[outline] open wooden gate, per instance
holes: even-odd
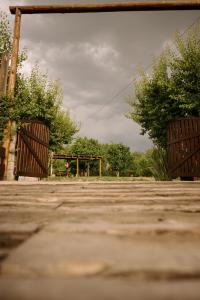
[[[17,147],[17,153],[16,168],[15,173],[16,177],[23,176],[36,177],[40,177],[40,178],[48,176],[48,158],[49,136],[49,131],[48,127],[38,120],[33,122],[27,122],[23,124],[20,128],[18,132]]]
[[[168,143],[168,172],[172,178],[179,177],[200,177],[200,118],[184,118],[175,120],[170,122],[167,133]]]

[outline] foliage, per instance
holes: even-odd
[[[171,179],[168,174],[167,169],[167,163],[166,165],[167,158],[167,154],[166,150],[160,147],[156,147],[151,150],[151,169],[153,177],[157,180],[163,180],[161,181],[171,180]]]
[[[8,19],[6,14],[1,11],[0,12],[0,57],[3,53],[8,52],[11,50],[11,31]]]
[[[44,122],[49,127],[50,131],[50,149],[55,151],[61,148],[63,144],[70,143],[74,134],[78,131],[77,125],[72,121],[70,117],[69,112],[65,112],[61,110],[62,97],[62,93],[59,85],[57,81],[48,81],[47,74],[41,74],[37,66],[35,66],[32,71],[30,76],[26,76],[22,74],[18,74],[17,79],[16,91],[15,98],[15,106],[12,117],[19,123],[23,120],[34,120],[36,119]]]
[[[7,97],[6,96],[2,96],[1,98],[0,96],[0,145],[3,139],[3,133],[6,125],[9,119],[9,102]]]
[[[97,155],[95,156],[101,155],[101,146],[98,140],[91,138],[83,137],[79,137],[75,139],[70,148],[70,152],[73,154],[78,155]]]
[[[57,151],[65,144],[70,143],[74,134],[79,130],[76,124],[70,117],[69,112],[66,112],[61,109],[62,101],[62,94],[58,81],[48,81],[47,74],[41,74],[37,65],[32,70],[30,76],[25,76],[20,72],[20,68],[25,60],[27,59],[27,55],[26,51],[23,51],[19,56],[18,61],[17,80],[16,85],[15,96],[11,103],[7,97],[1,97],[0,106],[0,141],[2,140],[3,134],[3,130],[9,117],[14,120],[15,120],[19,126],[23,120],[35,120],[35,119],[43,121],[50,129],[50,150]],[[5,52],[11,50],[11,33],[6,14],[0,13],[0,55]]]
[[[143,134],[147,133],[156,145],[166,148],[166,135],[167,125],[170,120],[180,117],[193,116],[200,116],[200,33],[198,25],[192,31],[190,30],[185,38],[178,33],[176,35],[175,43],[176,47],[175,51],[170,50],[164,51],[160,57],[154,61],[151,77],[143,72],[141,73],[140,80],[135,83],[135,97],[130,97],[129,103],[133,110],[129,115],[129,117],[141,125]]]
[[[79,137],[74,140],[74,142],[66,149],[66,153],[76,155],[89,155],[98,156],[102,155],[102,147],[100,143],[96,139],[84,137]],[[79,164],[80,172],[83,173],[89,172],[90,175],[97,175],[98,173],[98,161],[80,161]],[[74,175],[76,174],[76,163],[72,161],[70,164],[71,170],[70,168],[70,172]]]
[[[114,175],[137,177],[140,181],[142,177],[153,177],[157,180],[169,180],[166,169],[166,151],[161,148],[154,148],[149,150],[145,152],[130,152],[129,147],[120,143],[118,144],[101,144],[95,139],[84,137],[79,137],[70,145],[60,152],[70,155],[102,155],[102,175],[108,177]],[[98,167],[98,162],[90,161],[91,162],[80,161],[79,164],[80,173],[83,175],[88,172],[88,165],[89,163],[90,176],[97,176],[99,168]],[[54,172],[61,171],[65,172],[65,160],[55,160],[54,163]],[[70,176],[75,176],[76,172],[76,162],[71,160],[69,172]]]
[[[152,172],[151,167],[152,169],[151,151],[150,150],[145,153],[141,152],[133,152],[131,153],[132,159],[131,171],[131,175],[135,177],[139,177],[143,176],[146,177],[150,177],[152,176]]]
[[[131,169],[130,168],[131,160],[131,155],[129,147],[121,143],[115,144],[114,143],[109,145],[107,153],[107,159],[110,166],[111,171],[116,173],[117,176],[122,175],[127,175],[127,170]]]
[[[9,52],[11,48],[11,32],[9,23],[6,14],[0,11],[0,60],[3,53],[4,54],[5,52]],[[9,116],[8,109],[9,111],[9,103],[7,97],[3,96],[4,97],[0,97],[0,142],[2,141],[3,135],[3,131],[8,120]]]

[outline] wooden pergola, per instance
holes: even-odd
[[[39,14],[72,13],[90,13],[113,12],[130,11],[134,12],[139,11],[162,11],[185,10],[200,10],[200,0],[163,0],[159,1],[145,1],[141,2],[139,1],[125,2],[97,3],[87,4],[89,3],[82,4],[78,3],[76,4],[72,3],[60,4],[38,5],[24,6],[10,6],[10,12],[15,15],[15,20],[11,61],[10,73],[8,85],[8,89],[7,93],[11,100],[12,101],[14,94],[16,82],[16,77],[18,57],[20,36],[21,18],[22,14]],[[5,167],[4,178],[10,180],[14,180],[14,158],[16,138],[16,124],[14,120],[9,120],[7,126],[3,147],[5,148]]]
[[[79,161],[99,161],[99,175],[101,178],[102,174],[102,156],[84,155],[72,155],[58,154],[54,154],[53,157],[53,159],[57,160],[64,160],[68,161],[68,160],[72,161],[76,161],[76,175],[78,178],[79,174]]]

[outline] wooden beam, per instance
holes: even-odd
[[[4,139],[3,146],[5,149],[5,169],[4,178],[8,180],[14,180],[14,164],[15,154],[16,132],[16,122],[11,120],[9,120],[5,133]],[[10,101],[14,101],[13,100],[15,90],[16,80],[17,67],[19,48],[20,33],[21,21],[21,13],[20,9],[16,8],[15,13],[15,18],[14,31],[13,42],[11,60],[11,68],[9,77],[8,88],[8,96],[10,97]]]
[[[10,6],[10,10],[12,14],[15,14],[18,8],[22,14],[34,14],[67,13],[89,13],[108,12],[131,11],[155,11],[178,10],[200,10],[200,0],[184,0],[186,1],[180,0],[181,1],[175,0],[170,1],[163,1],[141,2],[137,1],[127,2],[99,3],[89,4],[75,4],[71,3],[67,4],[40,5],[22,6]]]

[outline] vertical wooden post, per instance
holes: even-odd
[[[50,156],[50,176],[54,175],[53,174],[53,155],[54,155],[53,151],[51,151]]]
[[[0,73],[0,96],[2,96],[6,95],[7,90],[7,86],[8,72],[9,60],[10,54],[7,52],[6,52],[1,56]]]
[[[14,180],[14,165],[15,155],[16,133],[16,122],[12,120],[9,120],[7,126],[4,138],[3,146],[5,149],[5,168],[4,179],[10,180]],[[17,67],[19,48],[20,33],[21,19],[21,13],[20,9],[16,8],[15,19],[14,30],[13,43],[12,50],[11,63],[11,67],[9,76],[8,89],[8,95],[10,99],[10,101],[13,101],[14,94],[15,90],[16,80]]]
[[[90,174],[90,165],[88,160],[87,165],[87,175],[89,178]]]
[[[76,163],[76,177],[79,177],[79,160],[77,156]]]
[[[99,162],[99,175],[101,178],[102,174],[102,159],[100,157]]]

